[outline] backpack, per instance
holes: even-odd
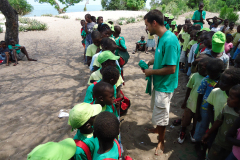
[[[74,140],[76,144],[76,146],[82,148],[86,155],[88,160],[92,160],[91,152],[89,148],[83,141],[79,140]]]
[[[120,90],[121,95],[122,93],[123,98],[121,98],[121,97],[114,100],[114,102],[120,101],[120,116],[121,116],[127,113],[128,109],[130,108],[131,104],[130,100],[125,96],[124,95],[122,91]]]
[[[124,66],[128,61],[128,60],[130,57],[129,53],[127,51],[125,52],[119,50],[118,53],[120,57],[119,62],[120,66]],[[121,46],[120,40],[123,38],[119,38],[119,45]]]

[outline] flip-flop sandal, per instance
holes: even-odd
[[[174,120],[172,124],[175,126],[179,126],[181,123],[181,119],[176,119],[178,120]]]

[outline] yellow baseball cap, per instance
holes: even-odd
[[[226,37],[224,33],[220,31],[219,31],[215,33],[212,38],[212,51],[218,53],[220,53],[224,51],[224,46],[226,41]]]
[[[44,144],[39,145],[36,147],[28,154],[27,159],[28,160],[67,160],[71,159],[74,155],[76,151],[76,145],[75,141],[71,138],[68,138],[64,140],[59,142],[48,142]]]
[[[101,105],[97,104],[81,103],[76,105],[70,110],[68,122],[69,125],[71,125],[72,129],[76,129],[79,128],[85,124],[90,118],[95,116],[99,114],[102,110],[102,109]]]
[[[98,58],[98,62],[101,64],[106,61],[109,60],[117,60],[121,57],[117,56],[116,56],[110,51],[103,51],[103,52],[99,54]]]

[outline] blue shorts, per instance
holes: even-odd
[[[197,122],[195,130],[194,139],[197,141],[201,141],[203,136],[204,136],[206,132],[209,127],[209,123],[210,123],[208,115],[208,112],[206,108],[206,110],[201,108],[200,115],[201,113],[201,121],[199,122]]]
[[[235,59],[240,52],[240,49],[237,48],[236,51],[235,51],[232,59]]]

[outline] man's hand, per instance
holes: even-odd
[[[144,72],[146,77],[153,75],[152,74],[152,69],[147,69],[143,70],[142,68],[143,74]]]
[[[206,144],[208,142],[209,134],[207,132],[202,138],[202,142]]]

